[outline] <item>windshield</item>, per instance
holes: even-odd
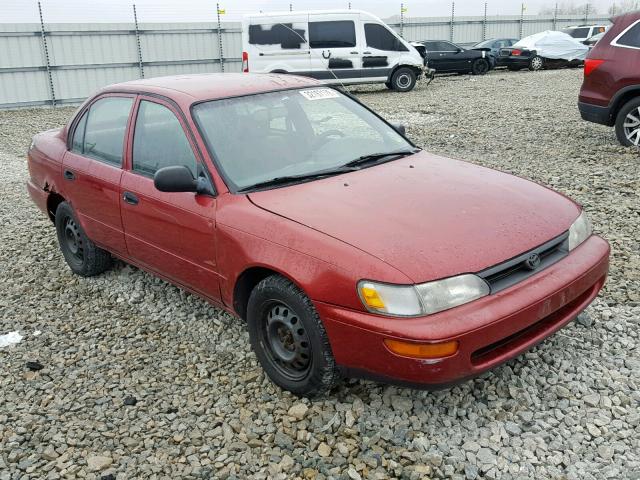
[[[193,109],[193,114],[211,154],[216,161],[229,188],[234,192],[281,177],[303,176],[338,168],[363,156],[414,149],[412,145],[390,126],[358,103],[334,89],[322,87],[294,90],[289,90],[211,101],[196,105]]]

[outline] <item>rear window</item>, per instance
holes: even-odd
[[[355,25],[353,21],[322,21],[320,22],[309,22],[309,38],[310,48],[328,48],[355,47],[356,41]]]
[[[624,33],[616,42],[618,45],[631,47],[636,48],[640,48],[640,22],[638,22]]]
[[[364,27],[367,46],[375,49],[387,51],[408,51],[408,49],[401,43],[399,39],[383,26],[379,24],[367,23]]]

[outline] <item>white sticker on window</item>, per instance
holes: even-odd
[[[328,88],[320,88],[316,89],[311,89],[301,90],[300,94],[309,100],[316,100],[333,98],[337,98],[340,96],[338,92],[332,89]]]

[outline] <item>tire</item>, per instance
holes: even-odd
[[[247,310],[247,323],[251,345],[262,367],[273,383],[295,395],[313,397],[327,392],[336,385],[340,377],[324,327],[310,299],[296,286],[282,276],[272,275],[262,280],[253,290],[249,298]]]
[[[470,72],[474,75],[482,75],[486,74],[489,70],[490,66],[487,60],[481,58],[475,60],[472,65],[472,72]]]
[[[406,67],[401,67],[395,71],[391,78],[391,82],[393,89],[399,92],[406,92],[410,91],[415,87],[417,79],[415,71],[413,69]]]
[[[616,135],[620,143],[624,146],[633,146],[640,147],[640,97],[637,97],[630,100],[622,106],[616,117],[615,127]]]
[[[386,80],[385,85],[388,89],[393,90],[393,86],[391,82]]]
[[[533,71],[537,71],[542,69],[544,66],[544,60],[542,57],[535,55],[530,61],[529,66],[529,70]]]
[[[86,277],[94,276],[104,272],[112,266],[112,257],[108,252],[96,246],[86,235],[78,221],[70,205],[66,202],[61,202],[58,206],[55,213],[55,223],[58,240],[60,247],[66,262],[74,273]]]

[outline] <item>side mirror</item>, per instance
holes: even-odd
[[[154,176],[154,185],[159,191],[168,192],[198,192],[198,183],[189,169],[185,166],[169,166],[157,170]]]
[[[401,124],[402,123],[390,122],[391,126],[399,133],[404,136],[406,134],[406,130],[405,125]]]

